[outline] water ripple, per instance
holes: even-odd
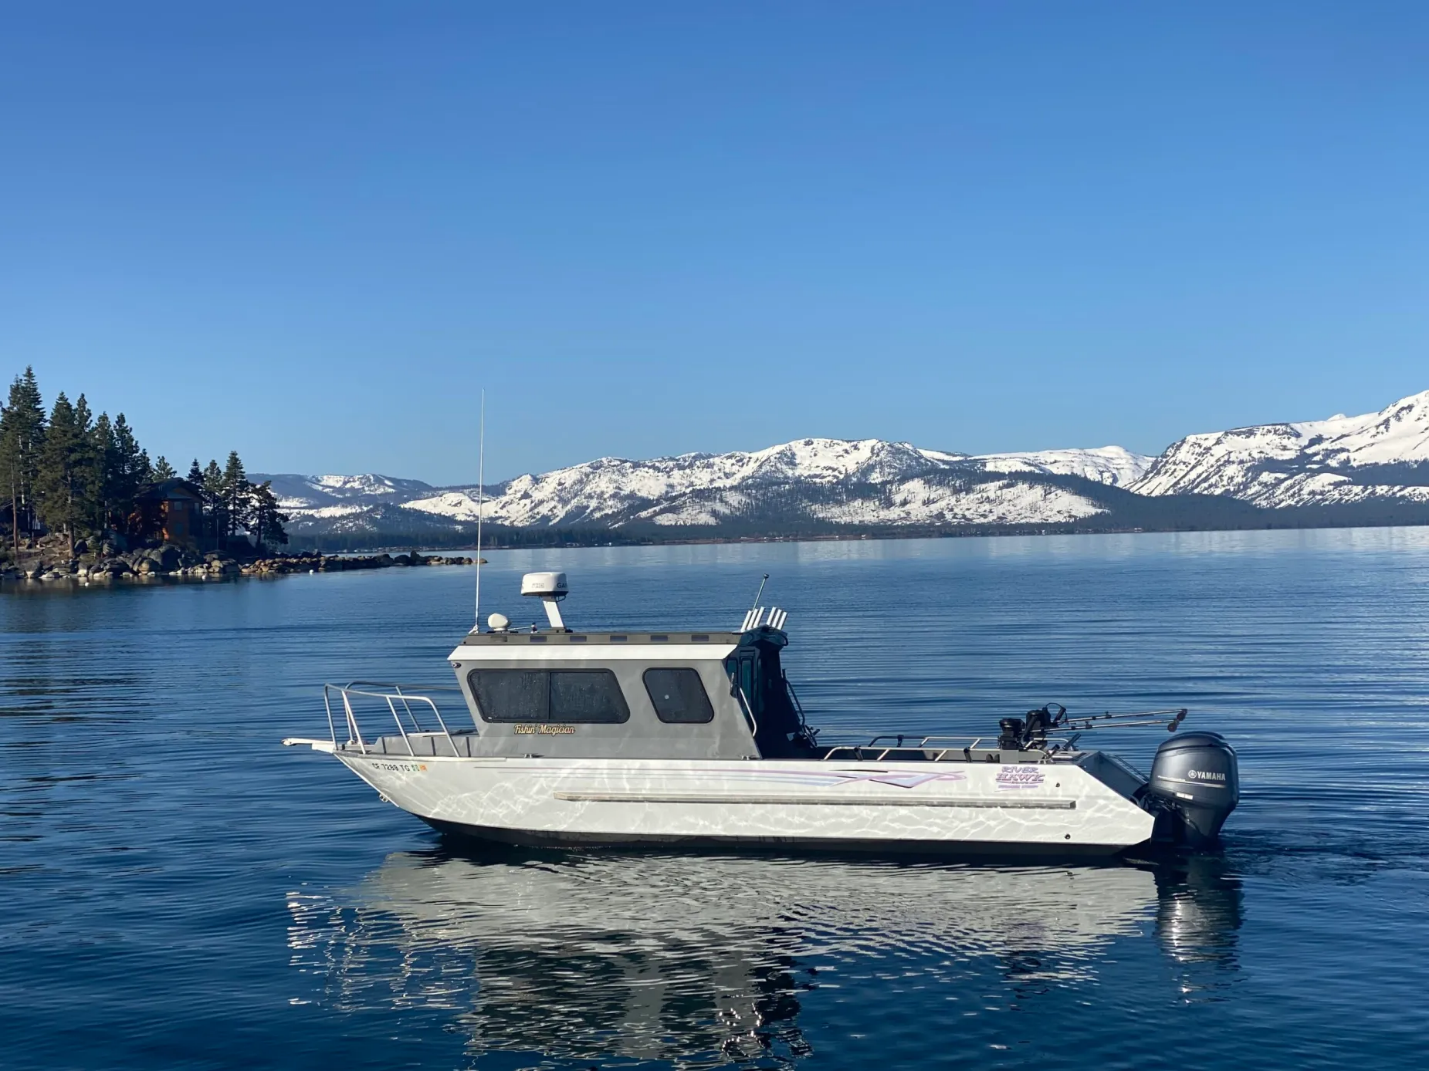
[[[994,1068],[1234,1068],[1265,1053],[1292,1067],[1418,1067],[1417,994],[1429,981],[1420,948],[1429,927],[1429,531],[1386,530],[586,550],[494,553],[484,602],[521,620],[514,577],[531,568],[571,573],[570,618],[597,626],[662,628],[738,621],[762,572],[773,574],[766,600],[792,608],[789,665],[807,707],[831,735],[866,728],[976,735],[1048,699],[1082,710],[1187,704],[1192,725],[1224,731],[1240,750],[1246,792],[1220,853],[1173,865],[1031,868],[647,854],[470,852],[384,805],[330,761],[277,748],[280,737],[320,731],[319,682],[341,678],[442,679],[445,651],[469,620],[469,572],[440,570],[291,577],[271,584],[170,585],[0,597],[0,1010],[4,1067],[657,1067],[934,1066],[957,1060]],[[1157,737],[1124,731],[1100,739],[1145,769]]]

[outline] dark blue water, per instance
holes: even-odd
[[[1245,795],[1219,854],[1175,866],[1001,867],[647,854],[471,852],[385,804],[329,757],[279,747],[283,735],[323,735],[318,684],[353,677],[446,682],[445,654],[471,621],[471,570],[432,569],[94,590],[10,586],[0,592],[0,1066],[7,1068],[928,1066],[1060,1068],[1421,1066],[1429,959],[1429,530],[842,543],[493,554],[483,606],[525,621],[535,607],[514,597],[519,572],[565,568],[574,586],[566,617],[581,626],[735,625],[768,570],[766,600],[791,608],[789,668],[813,721],[831,726],[977,733],[1048,699],[1075,709],[1189,705],[1192,726],[1222,730],[1240,747]],[[1159,737],[1129,731],[1101,740],[1144,766]]]

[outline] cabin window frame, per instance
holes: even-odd
[[[669,666],[653,666],[644,670],[641,676],[642,684],[658,719],[662,724],[681,725],[703,725],[712,723],[714,719],[714,709],[703,679],[698,670],[691,667]],[[651,686],[650,676],[653,673],[688,675],[687,680],[692,678],[700,700],[703,704],[703,717],[666,716],[661,700],[657,698],[656,689]]]
[[[467,673],[467,682],[482,721],[491,724],[555,724],[610,725],[627,723],[630,716],[629,704],[618,677],[609,668],[569,669],[525,669],[506,667],[474,667]],[[607,707],[616,717],[600,716],[572,716],[571,707],[561,708],[555,694],[558,688],[557,676],[598,678],[605,682],[605,701],[615,700]],[[514,716],[509,716],[500,709],[503,703],[486,701],[497,698],[485,691],[479,682],[481,675],[513,675],[543,678],[543,685],[531,689],[540,702]]]

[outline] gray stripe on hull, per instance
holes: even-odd
[[[692,804],[789,805],[887,807],[949,807],[953,808],[1073,810],[1077,803],[1072,800],[907,798],[832,798],[828,796],[744,796],[709,794],[602,793],[558,791],[552,797],[562,801],[585,802]]]
[[[934,856],[952,859],[1034,859],[1044,862],[1057,859],[1109,857],[1138,846],[1129,845],[907,840],[836,840],[802,837],[772,837],[684,836],[653,834],[623,834],[522,830],[462,824],[424,817],[423,821],[440,832],[493,843],[533,848],[626,848],[698,850],[744,853],[770,853],[793,852],[827,855]]]

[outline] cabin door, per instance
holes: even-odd
[[[742,705],[746,710],[747,716],[751,716],[757,721],[760,715],[758,680],[758,656],[756,650],[739,650],[726,661],[733,687],[744,696]]]

